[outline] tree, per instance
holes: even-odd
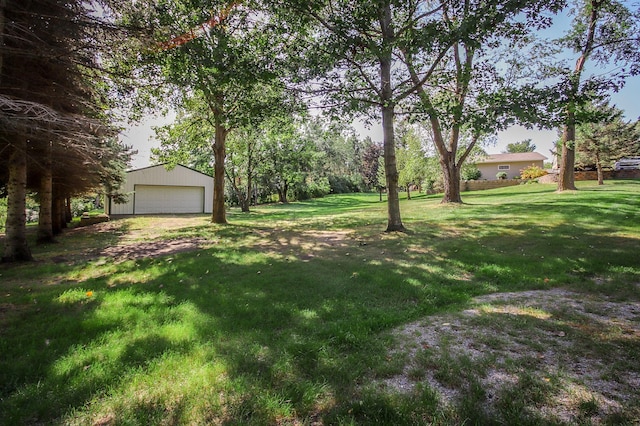
[[[107,106],[97,56],[101,48],[98,35],[106,33],[105,26],[92,16],[87,4],[79,1],[50,2],[46,1],[19,2],[8,0],[2,4],[2,35],[0,81],[0,150],[7,153],[0,162],[8,161],[7,185],[9,206],[6,229],[7,236],[3,260],[8,261],[28,260],[32,258],[26,241],[24,209],[26,189],[38,191],[41,214],[38,237],[42,241],[50,241],[67,216],[63,201],[71,195],[96,186],[113,177],[108,169],[112,159],[118,157],[118,148],[104,141],[114,133],[104,112]]]
[[[369,138],[365,140],[366,144],[364,149],[363,156],[362,170],[361,172],[364,182],[368,189],[372,190],[373,189],[378,190],[379,187],[383,187],[383,181],[379,180],[381,174],[379,169],[380,163],[380,158],[383,152],[383,148],[381,143],[375,143]]]
[[[427,172],[426,150],[423,145],[422,140],[415,126],[411,126],[405,122],[398,128],[398,146],[397,150],[399,174],[399,181],[400,185],[405,187],[407,194],[407,198],[411,200],[410,190],[413,185],[417,186],[420,190],[423,182],[426,178]]]
[[[350,115],[358,114],[373,118],[375,110],[383,128],[383,149],[385,176],[388,197],[387,206],[387,232],[406,230],[401,219],[398,191],[398,171],[396,159],[394,127],[398,104],[408,97],[413,91],[411,83],[394,69],[394,56],[401,38],[413,36],[410,31],[416,4],[412,2],[405,3],[388,0],[376,2],[359,2],[315,0],[289,0],[278,4],[284,7],[289,15],[304,17],[313,27],[305,32],[310,33],[305,65],[305,77],[314,83],[312,93],[325,96],[337,112]]]
[[[484,1],[468,0],[453,2],[443,0],[436,3],[432,13],[425,14],[426,18],[412,21],[413,31],[423,35],[424,44],[407,44],[403,49],[402,58],[412,80],[416,86],[420,108],[415,111],[430,125],[444,178],[444,192],[443,203],[461,203],[460,186],[461,168],[478,142],[511,123],[526,108],[517,104],[508,105],[509,98],[505,94],[518,90],[518,83],[512,74],[519,71],[518,60],[508,61],[510,52],[516,52],[529,42],[530,27],[540,28],[548,24],[540,15],[547,9],[555,10],[560,2],[505,1]],[[469,135],[469,142],[459,153],[461,137],[465,134]]]
[[[249,123],[259,121],[274,108],[281,108],[286,102],[282,97],[282,89],[276,87],[281,58],[285,49],[278,41],[283,39],[283,33],[273,26],[266,10],[258,11],[248,7],[235,7],[235,3],[225,4],[217,3],[219,12],[213,14],[211,1],[174,0],[158,7],[144,2],[135,3],[125,14],[124,19],[142,25],[157,24],[153,28],[155,39],[163,41],[148,49],[141,64],[137,64],[137,56],[129,58],[130,62],[136,62],[134,77],[143,74],[151,76],[152,81],[143,86],[142,93],[154,102],[164,100],[168,93],[175,106],[191,109],[195,104],[199,115],[213,130],[211,139],[214,173],[214,191],[212,223],[226,223],[225,198],[225,162],[227,151],[226,140],[230,132]],[[165,90],[157,93],[158,84],[164,86]]]
[[[519,153],[534,152],[536,148],[536,145],[532,143],[532,139],[526,139],[519,142],[511,143],[507,144],[505,153]]]
[[[338,193],[358,192],[364,190],[363,178],[361,174],[362,166],[362,155],[365,145],[365,141],[359,139],[354,129],[342,121],[330,120],[323,116],[306,117],[303,130],[307,138],[314,141],[319,154],[314,163],[314,174],[318,177],[324,177],[329,181],[331,193]]]
[[[225,170],[227,176],[227,180],[240,207],[242,212],[249,212],[251,203],[253,198],[253,191],[260,161],[265,157],[262,152],[265,135],[262,127],[244,126],[231,135],[229,142],[230,147]]]
[[[591,119],[583,115],[582,108],[594,99],[601,97],[609,90],[617,90],[624,85],[625,79],[640,72],[640,51],[637,47],[640,37],[640,9],[632,10],[621,1],[609,0],[583,0],[575,2],[572,8],[573,24],[565,36],[556,41],[557,45],[578,55],[574,68],[564,66],[557,70],[563,81],[555,87],[562,109],[562,153],[558,186],[558,191],[576,190],[574,178],[576,126],[582,122],[587,122]],[[596,66],[604,67],[609,64],[615,64],[614,71],[606,73],[599,72],[595,75],[587,75],[587,61],[592,61]]]
[[[624,112],[613,106],[603,105],[594,105],[589,108],[592,109],[592,115],[600,118],[589,123],[582,123],[577,126],[576,137],[576,165],[585,168],[595,164],[599,186],[604,183],[603,167],[611,167],[616,160],[622,157],[640,155],[640,127],[637,122],[625,122],[623,118]]]
[[[154,128],[155,135],[160,142],[160,146],[151,149],[152,161],[156,163],[163,163],[172,168],[179,164],[189,167],[211,176],[213,175],[213,145],[212,141],[215,130],[209,120],[209,108],[203,100],[195,96],[184,100],[182,105],[176,109],[176,117],[173,122],[164,126]]]
[[[279,202],[288,204],[288,194],[294,185],[304,183],[312,167],[313,161],[316,153],[315,144],[300,131],[299,125],[293,117],[278,117],[269,121],[266,125],[266,132],[263,150],[264,156],[261,161],[260,174],[264,182],[270,186],[277,192]]]

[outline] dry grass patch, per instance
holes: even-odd
[[[640,414],[637,390],[640,386],[640,365],[636,362],[640,346],[640,304],[636,301],[618,301],[592,294],[588,295],[560,289],[494,294],[474,299],[475,307],[460,313],[434,316],[407,325],[393,332],[399,345],[390,351],[390,357],[407,359],[402,373],[386,379],[382,384],[383,388],[409,395],[425,385],[436,391],[443,406],[456,407],[462,404],[474,405],[482,413],[473,416],[509,420],[509,412],[528,413],[535,421],[568,423],[585,421],[595,424],[629,420],[629,413]],[[618,419],[619,413],[625,413],[624,418]]]

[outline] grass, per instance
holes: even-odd
[[[490,352],[477,359],[455,351],[456,345],[444,339],[437,348],[419,348],[414,361],[395,330],[416,321],[431,324],[442,315],[457,316],[474,305],[473,297],[495,293],[564,288],[583,293],[588,310],[601,314],[603,307],[590,299],[639,303],[640,181],[613,181],[602,187],[582,181],[578,193],[556,194],[551,185],[528,185],[464,194],[464,206],[440,206],[438,197],[418,196],[401,204],[407,234],[384,234],[386,204],[378,202],[378,194],[340,195],[306,202],[256,208],[251,214],[229,211],[230,226],[210,225],[207,217],[135,217],[112,222],[109,233],[68,232],[56,244],[32,247],[37,264],[0,267],[0,424],[417,424],[500,423],[561,424],[566,420],[534,411],[577,383],[561,371],[538,373],[545,363],[538,358],[499,359]],[[522,306],[523,315],[507,315],[494,303],[484,307],[472,325],[492,330],[477,343],[498,351],[514,342],[541,351],[557,343],[548,334],[561,332],[571,338],[572,346],[562,349],[566,359],[595,357],[608,366],[608,378],[621,381],[621,376],[640,377],[640,336],[626,325],[590,326],[590,316],[569,308],[552,310]],[[99,254],[107,246],[199,237],[204,247],[199,250],[115,263]],[[630,393],[616,412],[603,415],[604,422],[631,423],[640,412],[640,401]],[[602,408],[593,396],[580,394],[575,401],[575,422],[588,424]],[[497,365],[515,378],[490,396],[483,382]],[[378,384],[408,370],[413,387],[411,392],[398,392]],[[433,376],[462,396],[447,405],[426,378]]]

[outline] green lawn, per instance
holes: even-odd
[[[555,185],[527,185],[463,194],[464,206],[441,206],[439,196],[419,196],[401,203],[407,234],[385,234],[386,203],[379,203],[377,194],[339,195],[306,202],[260,207],[248,215],[231,209],[226,226],[211,225],[206,217],[175,218],[146,217],[114,220],[104,232],[67,232],[56,244],[32,247],[37,263],[0,267],[0,424],[238,424],[504,424],[516,421],[531,424],[589,423],[595,412],[603,423],[633,423],[640,415],[640,401],[636,392],[618,399],[616,412],[604,412],[597,399],[580,399],[576,408],[585,416],[568,420],[542,411],[547,396],[567,391],[562,372],[542,378],[534,374],[539,365],[507,360],[457,358],[454,352],[425,348],[411,374],[412,391],[403,393],[379,384],[401,373],[411,358],[396,330],[410,323],[458,315],[477,304],[474,297],[495,293],[562,288],[583,294],[585,299],[640,304],[640,181],[612,181],[603,186],[581,181],[577,193],[555,194]],[[637,328],[600,328],[575,334],[576,315],[569,307],[549,314],[574,344],[562,349],[567,359],[595,357],[611,367],[610,375],[640,377],[640,308],[628,321]],[[106,247],[184,239],[199,238],[200,250],[115,262],[98,254]],[[498,362],[513,368],[519,383],[494,400],[478,384]],[[509,316],[492,321],[495,339],[485,338],[484,345],[507,345],[499,331],[515,325],[532,341],[546,325]],[[447,405],[424,379],[431,373],[464,396]],[[480,408],[497,399],[491,412]],[[615,330],[625,338],[612,337]]]

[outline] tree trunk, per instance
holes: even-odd
[[[394,30],[392,24],[391,5],[387,2],[381,8],[380,21],[383,43],[379,58],[380,70],[380,84],[383,136],[383,151],[387,192],[388,222],[386,232],[402,232],[406,231],[401,219],[398,187],[399,175],[396,162],[394,129],[395,107],[393,98],[392,77],[392,47],[395,37]]]
[[[27,158],[26,154],[27,142],[26,138],[20,137],[14,138],[13,150],[9,162],[9,179],[7,188],[8,192],[7,205],[7,212],[5,238],[5,248],[2,260],[5,262],[28,261],[33,260],[27,241],[26,234],[26,195],[27,173]]]
[[[245,213],[250,213],[251,195],[251,180],[249,176],[247,185],[244,190],[240,186],[238,189],[238,195],[241,211]]]
[[[65,226],[64,226],[66,229],[66,224],[71,223],[73,219],[73,217],[71,209],[71,197],[67,196],[64,200],[65,204],[64,203],[65,221]]]
[[[37,238],[38,243],[49,243],[54,241],[53,225],[52,218],[53,211],[52,210],[53,201],[52,174],[50,162],[45,162],[44,171],[40,179],[39,198],[40,204],[38,229]]]
[[[441,203],[462,203],[460,187],[460,169],[456,164],[454,156],[447,152],[446,156],[441,156],[440,162],[444,180],[444,195]]]
[[[5,42],[4,43],[5,25],[5,12],[7,0],[0,0],[0,46],[4,46]],[[4,53],[0,52],[0,76],[2,75],[3,63],[3,54]]]
[[[425,90],[411,63],[407,63],[410,72],[412,80],[416,86],[419,97],[423,106],[427,110],[434,140],[434,144],[438,153],[439,160],[444,180],[444,196],[441,203],[462,203],[460,192],[460,168],[475,143],[470,144],[465,153],[458,164],[456,164],[456,159],[459,128],[455,128],[457,134],[453,134],[449,148],[445,142],[441,125],[436,111],[430,99],[429,95]]]
[[[53,199],[52,208],[52,227],[54,235],[61,234],[63,229],[66,227],[66,223],[64,209],[64,200],[61,196],[54,195]]]
[[[250,208],[252,197],[252,187],[253,181],[252,177],[253,173],[253,169],[252,152],[251,145],[249,145],[248,149],[247,172],[247,182],[245,195],[246,205],[246,211],[244,207],[242,209],[243,212],[250,212]]]
[[[407,196],[407,200],[411,200],[410,185],[411,184],[407,184],[406,188]]]
[[[561,192],[567,190],[576,190],[575,183],[575,120],[574,113],[570,111],[567,115],[567,122],[564,127],[562,139],[562,153],[559,176],[558,187],[558,191]]]
[[[596,154],[596,167],[597,173],[598,185],[604,185],[604,177],[603,172],[602,165],[599,154]]]
[[[405,232],[406,230],[402,223],[399,202],[399,193],[398,182],[399,174],[397,170],[395,151],[394,122],[394,107],[382,107],[383,122],[384,148],[384,159],[387,194],[388,222],[386,232]]]
[[[288,202],[287,195],[289,184],[285,183],[277,187],[279,202],[285,204],[289,203]]]
[[[220,120],[219,114],[215,114],[216,118],[215,133],[215,141],[213,145],[214,157],[214,190],[213,203],[212,222],[219,224],[227,224],[226,215],[224,193],[224,163],[226,155],[226,142],[227,130],[222,124]]]

